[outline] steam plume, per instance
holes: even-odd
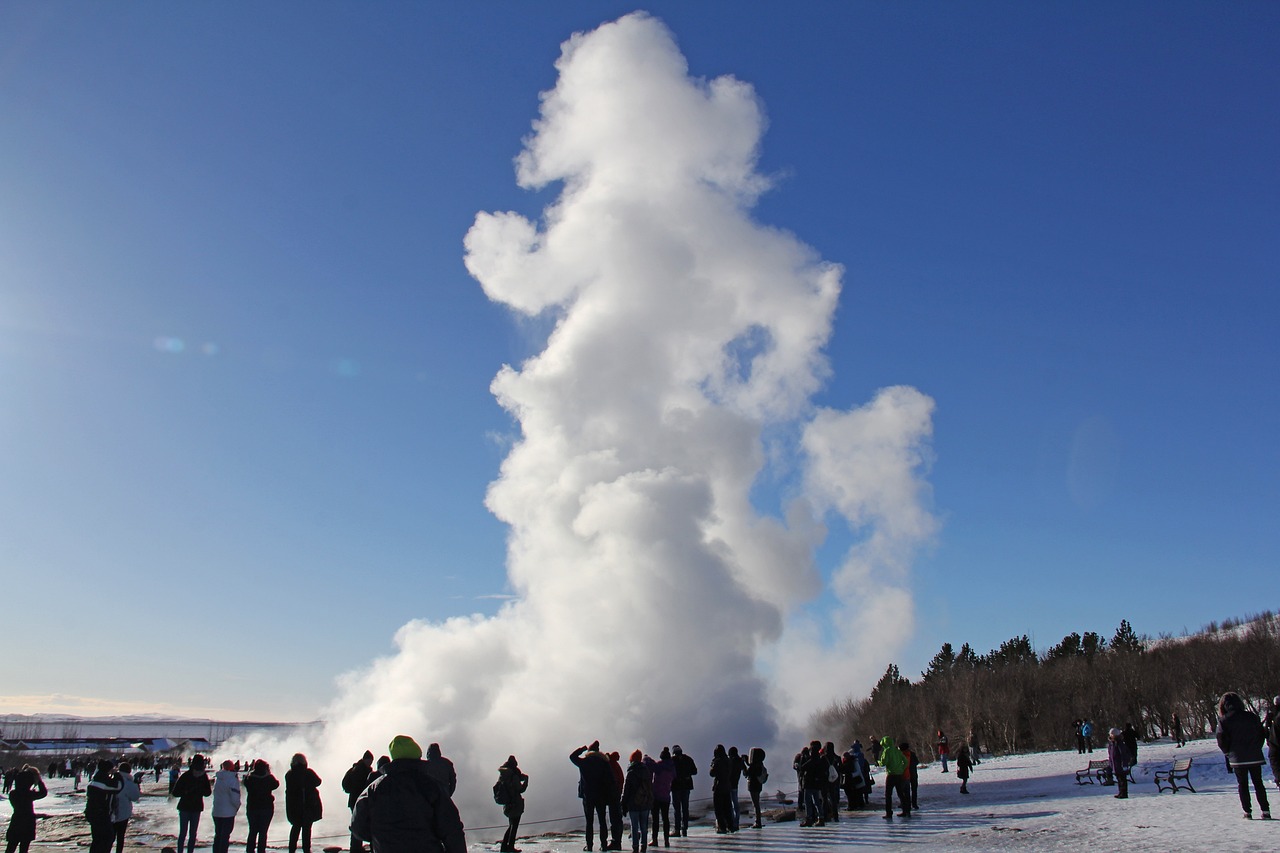
[[[317,749],[334,777],[364,750],[402,732],[440,743],[459,766],[459,799],[468,823],[491,822],[496,812],[486,793],[501,759],[514,752],[532,777],[529,817],[578,814],[570,749],[596,738],[619,751],[680,743],[704,764],[713,743],[769,746],[820,704],[872,677],[909,630],[912,610],[905,577],[912,552],[934,532],[924,482],[933,402],[911,388],[889,388],[864,407],[845,412],[814,409],[810,400],[830,373],[824,354],[843,274],[790,234],[753,222],[748,210],[770,183],[754,168],[765,119],[752,87],[731,78],[695,80],[664,25],[639,12],[564,43],[558,77],[515,165],[521,187],[562,187],[540,224],[513,213],[480,213],[465,239],[466,266],[490,298],[522,314],[555,319],[544,349],[517,367],[503,367],[491,389],[521,430],[486,498],[489,509],[510,526],[508,573],[516,597],[493,616],[409,623],[396,634],[397,653],[345,678]],[[813,561],[832,512],[856,533],[847,561],[826,581]],[[751,491],[759,481],[790,484],[786,506],[757,510]],[[806,609],[831,584],[821,610]]]

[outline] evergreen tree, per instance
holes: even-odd
[[[1145,644],[1136,634],[1127,620],[1122,620],[1111,641],[1110,647],[1112,651],[1122,653],[1140,653],[1145,651]]]

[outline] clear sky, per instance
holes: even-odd
[[[464,265],[463,239],[481,211],[516,211],[536,223],[559,187],[520,188],[513,164],[556,77],[562,41],[638,8],[617,2],[512,3],[7,3],[0,5],[0,574],[8,652],[0,657],[0,711],[178,711],[276,719],[310,718],[335,695],[334,678],[391,652],[394,632],[410,620],[494,613],[517,592],[505,573],[507,529],[484,505],[520,427],[489,391],[497,372],[541,351],[552,322],[518,315],[488,296]],[[753,87],[768,121],[755,167],[773,182],[749,214],[845,268],[815,407],[863,405],[885,386],[911,386],[933,400],[928,504],[938,524],[905,580],[916,613],[909,635],[871,661],[915,676],[943,641],[986,649],[1026,632],[1042,650],[1073,630],[1111,633],[1122,618],[1152,636],[1279,606],[1273,587],[1280,553],[1280,288],[1280,7],[1273,3],[708,3],[645,3],[670,30],[695,79],[729,75]],[[815,556],[820,572],[833,573],[852,539],[838,521]],[[764,515],[780,515],[791,480],[780,474],[751,493]],[[832,679],[832,696],[867,687]]]

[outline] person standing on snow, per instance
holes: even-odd
[[[941,772],[945,774],[949,772],[948,767],[948,761],[950,756],[949,741],[947,737],[943,731],[939,729],[936,734],[936,752],[941,762],[942,768]]]
[[[586,851],[592,850],[594,835],[593,821],[598,818],[601,850],[609,850],[606,815],[609,804],[617,799],[618,793],[609,760],[600,750],[599,740],[580,747],[570,754],[570,760],[579,770],[579,796],[583,802],[586,831]]]
[[[456,771],[453,762],[442,755],[440,745],[432,742],[428,747],[425,760],[426,771],[439,782],[451,798],[456,791],[457,779]]]
[[[754,813],[754,819],[753,828],[762,828],[762,820],[760,800],[763,785],[767,781],[768,775],[764,762],[767,753],[761,748],[757,747],[750,750],[748,763],[744,772],[747,779],[747,786]]]
[[[354,810],[355,802],[364,789],[377,775],[373,768],[374,757],[371,751],[366,750],[360,759],[345,773],[341,783],[343,791],[348,794],[348,804],[349,810]],[[350,853],[363,853],[364,849],[363,841],[352,834],[350,845]]]
[[[969,749],[967,743],[961,739],[955,760],[956,768],[956,776],[961,780],[960,793],[964,794],[968,794],[967,781],[971,774],[972,762]]]
[[[179,814],[179,831],[177,845],[177,853],[183,853],[182,846],[185,837],[187,846],[187,853],[193,853],[201,814],[204,808],[204,798],[212,794],[212,786],[205,769],[206,761],[203,755],[196,754],[191,759],[189,768],[178,777],[172,788],[171,795],[177,798],[177,810]]]
[[[504,834],[500,847],[500,853],[521,853],[515,845],[519,826],[525,805],[523,796],[528,787],[529,777],[520,770],[516,757],[512,755],[499,767],[499,778],[495,790],[495,798],[503,807],[503,814],[508,820],[508,827]]]
[[[213,801],[211,813],[215,828],[212,853],[228,853],[236,815],[241,807],[241,786],[234,768],[234,762],[225,759],[215,777],[213,787]]]
[[[672,798],[672,789],[676,776],[675,766],[670,750],[664,746],[657,761],[645,756],[645,763],[653,778],[653,803],[651,817],[652,837],[651,846],[658,846],[660,830],[666,845],[670,847],[670,806]]]
[[[133,806],[140,798],[141,794],[139,786],[131,774],[132,768],[129,763],[122,763],[119,768],[119,776],[122,787],[120,792],[116,795],[113,816],[113,832],[115,840],[116,853],[123,853],[124,841],[128,823],[132,816]]]
[[[693,788],[693,778],[698,772],[695,761],[683,752],[679,745],[673,745],[672,750],[672,759],[676,774],[672,786],[672,793],[675,830],[672,835],[687,837],[688,833],[690,796]]]
[[[1118,728],[1113,728],[1109,730],[1108,749],[1108,759],[1110,763],[1111,772],[1118,785],[1118,792],[1114,797],[1118,799],[1127,799],[1128,776],[1131,762],[1124,736],[1124,732]]]
[[[292,757],[290,769],[285,773],[285,795],[286,819],[291,824],[288,853],[296,853],[300,840],[304,853],[311,853],[312,830],[313,824],[322,818],[322,803],[319,792],[321,778],[309,767],[305,754],[297,753]]]
[[[244,776],[242,784],[245,795],[245,803],[248,832],[246,843],[246,853],[265,853],[268,830],[274,815],[274,796],[272,792],[279,788],[280,782],[271,774],[269,765],[265,760],[259,759],[254,762],[252,771]]]
[[[648,820],[653,805],[652,784],[652,773],[645,764],[642,750],[636,749],[630,756],[629,765],[625,775],[623,789],[620,803],[622,810],[628,814],[631,828],[632,853],[643,853],[648,848]]]
[[[1273,773],[1273,779],[1280,787],[1280,694],[1272,698],[1271,708],[1266,715],[1264,722],[1266,738],[1269,748],[1268,752],[1270,766]]]
[[[1217,729],[1217,741],[1237,779],[1239,796],[1245,819],[1252,819],[1252,810],[1249,795],[1249,782],[1252,780],[1257,801],[1264,820],[1271,820],[1268,800],[1262,778],[1264,730],[1258,715],[1246,708],[1240,696],[1234,692],[1226,692],[1221,698],[1219,704],[1220,717]]]
[[[881,752],[877,764],[884,767],[886,771],[885,786],[885,820],[892,820],[893,814],[892,809],[893,793],[897,792],[901,808],[900,817],[911,817],[911,807],[909,785],[906,775],[909,771],[907,757],[894,745],[891,737],[887,736],[880,739]]]

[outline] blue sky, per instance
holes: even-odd
[[[462,239],[478,212],[514,210],[535,219],[556,191],[519,189],[511,165],[555,76],[561,41],[637,8],[613,2],[414,4],[17,3],[0,6],[0,560],[9,635],[40,639],[0,664],[0,693],[13,709],[48,703],[89,713],[161,706],[284,718],[309,716],[333,694],[332,678],[390,651],[393,632],[409,620],[495,612],[504,599],[506,530],[482,503],[517,429],[488,391],[496,372],[539,351],[547,328],[491,303],[463,266]],[[1073,630],[1111,633],[1122,618],[1153,636],[1277,606],[1268,593],[1277,563],[1280,269],[1280,65],[1275,56],[1280,12],[1274,4],[657,3],[643,7],[670,27],[696,78],[731,75],[754,86],[769,119],[758,167],[777,181],[751,214],[846,267],[821,406],[866,401],[882,386],[910,384],[935,400],[930,481],[941,528],[912,573],[917,629],[896,663],[913,676],[944,641],[987,649],[1025,632],[1043,649]],[[838,530],[819,556],[829,565],[848,543]],[[765,483],[756,500],[778,503]]]

